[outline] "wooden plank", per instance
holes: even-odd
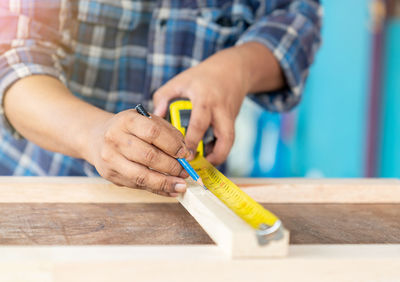
[[[0,245],[175,245],[214,244],[211,239],[188,212],[178,203],[149,203],[145,204],[133,203],[118,204],[114,203],[2,203],[0,207]],[[400,244],[400,222],[398,218],[400,211],[400,205],[383,204],[263,204],[269,209],[279,216],[291,233],[290,244]]]
[[[219,246],[223,252],[234,258],[253,257],[281,257],[287,255],[289,240],[289,232],[282,227],[280,233],[280,238],[274,239],[264,245],[259,244],[256,234],[256,230],[251,227],[235,214],[216,197],[210,191],[205,189],[193,181],[189,181],[186,193],[178,197],[179,201],[196,220],[213,240]]]
[[[210,236],[224,251],[234,257],[267,256],[282,256],[287,252],[288,240],[288,233],[284,231],[282,240],[273,240],[266,246],[261,247],[255,235],[255,231],[242,221],[208,191],[205,191],[200,187],[188,182],[190,186],[186,194],[179,199],[186,209],[191,213]],[[81,197],[83,189],[89,196],[86,200],[100,199],[99,201],[108,201],[107,194],[118,195],[114,200],[122,196],[137,201],[131,192],[142,193],[142,202],[147,196],[141,191],[128,189],[114,186],[107,182],[96,179],[45,179],[35,178],[29,179],[25,178],[17,180],[3,178],[1,182],[6,188],[1,192],[5,195],[3,199],[5,202],[10,199],[15,201],[15,194],[10,193],[10,187],[14,187],[14,189],[23,188],[20,194],[26,196],[32,194],[33,186],[42,191],[41,197],[35,200],[49,201],[72,198],[82,200],[74,194],[73,198],[64,194],[66,190],[70,193],[78,192]],[[324,182],[321,180],[303,181],[302,186],[300,180],[286,179],[286,184],[276,180],[276,184],[266,183],[266,187],[270,187],[270,192],[278,195],[278,191],[287,190],[281,195],[285,197],[295,188],[306,200],[315,193],[329,196],[331,199],[348,201],[348,195],[352,194],[352,200],[366,201],[365,195],[378,195],[379,201],[389,198],[388,191],[392,191],[395,196],[399,187],[397,180],[333,180]],[[255,189],[259,190],[258,195],[269,195],[264,187],[265,184],[253,182],[252,185],[256,185]],[[47,191],[57,186],[63,197],[53,191],[53,196],[48,197]],[[346,192],[342,187],[347,187],[347,191],[357,191],[357,193]],[[383,189],[383,197],[379,197],[379,192]],[[315,197],[316,202],[320,201],[321,197]],[[69,185],[80,188],[69,189]],[[296,189],[293,185],[299,185]],[[158,197],[150,196],[150,199]],[[396,198],[391,195],[390,199]],[[251,187],[246,189],[250,191]],[[341,190],[336,187],[341,187]]]
[[[271,203],[400,203],[400,181],[396,179],[295,179],[291,178],[275,179],[238,179],[231,179],[241,187],[258,202]],[[116,186],[100,178],[71,177],[0,177],[0,203],[13,202],[70,202],[93,203],[176,203],[176,199],[163,197],[149,193],[145,191]]]
[[[278,259],[265,259],[229,260],[214,246],[154,246],[132,247],[128,246],[120,247],[116,246],[110,247],[99,246],[87,247],[0,247],[0,277],[2,281],[55,281],[59,282],[66,281],[133,281],[198,281],[228,281],[232,282],[239,281],[343,281],[397,281],[400,276],[400,245],[300,245],[290,247],[290,257]]]

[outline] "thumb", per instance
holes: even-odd
[[[155,106],[153,114],[158,116],[161,117],[165,117],[167,112],[168,102],[168,100],[164,99],[160,100],[157,104],[153,98],[154,106]]]
[[[168,109],[168,105],[169,101],[175,98],[180,97],[179,93],[176,92],[171,90],[166,87],[163,87],[158,90],[155,93],[153,97],[154,110],[153,114],[161,117],[165,117]]]

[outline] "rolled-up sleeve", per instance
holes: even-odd
[[[11,85],[22,78],[33,75],[49,75],[54,77],[65,83],[66,79],[61,62],[62,59],[66,57],[66,50],[62,43],[63,41],[63,35],[61,31],[67,23],[69,7],[61,3],[67,1],[51,0],[37,1],[12,0],[8,1],[1,1],[0,6],[0,94],[1,103],[0,111],[3,127],[11,132],[15,137],[19,137],[5,116],[3,105],[4,95]]]
[[[260,4],[256,12],[257,17],[255,21],[240,38],[237,45],[247,42],[258,42],[269,48],[279,62],[286,81],[286,85],[283,89],[273,92],[253,94],[249,96],[268,110],[281,112],[289,110],[299,103],[303,91],[309,68],[320,45],[321,41],[320,33],[322,13],[322,8],[318,1],[314,0],[301,0],[289,1],[271,1],[278,3],[273,11],[268,4]]]

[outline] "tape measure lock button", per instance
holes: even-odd
[[[278,220],[271,226],[265,224],[261,224],[259,228],[256,232],[257,240],[258,238],[258,243],[261,245],[266,245],[270,242],[274,240],[278,240],[282,239],[284,235],[283,232],[283,226],[280,220]]]

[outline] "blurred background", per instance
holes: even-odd
[[[400,0],[341,0],[329,1],[322,1],[324,8],[324,16],[322,33],[323,43],[310,72],[302,102],[297,108],[288,113],[278,114],[267,112],[251,101],[245,101],[236,124],[236,141],[227,163],[228,174],[232,176],[277,177],[400,177]]]

